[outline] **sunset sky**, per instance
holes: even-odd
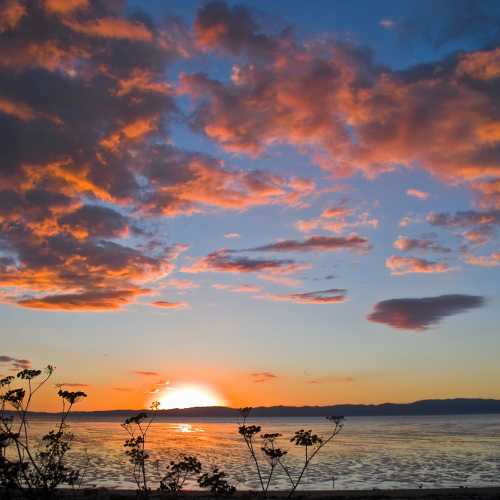
[[[406,402],[425,398],[500,397],[500,293],[500,2],[493,0],[385,1],[351,0],[197,1],[45,0],[0,0],[0,376],[24,367],[57,366],[54,379],[38,400],[37,409],[56,410],[54,383],[78,388],[90,394],[79,409],[140,408],[189,386],[195,402],[246,405]]]

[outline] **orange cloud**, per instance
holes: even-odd
[[[6,31],[13,30],[17,25],[21,19],[26,13],[26,9],[24,5],[20,2],[16,0],[6,0],[0,7],[0,33]]]
[[[87,8],[89,4],[88,0],[44,0],[44,4],[46,9],[51,12],[58,14],[66,15],[75,11],[78,10]]]
[[[455,270],[445,263],[435,262],[419,258],[395,256],[388,257],[385,262],[386,267],[390,270],[391,274],[397,276],[415,273],[442,273]]]
[[[476,193],[479,207],[483,209],[496,209],[500,210],[500,178],[497,178],[489,180],[472,182],[471,187],[474,191]]]
[[[330,207],[324,210],[319,217],[297,221],[295,225],[298,230],[305,233],[310,232],[316,229],[337,233],[341,232],[348,228],[352,228],[364,226],[365,227],[377,228],[379,223],[378,219],[374,218],[367,212],[360,212],[355,209],[349,208],[345,206],[338,206],[336,207]]]
[[[341,176],[351,175],[359,171],[370,177],[405,166],[418,166],[447,182],[453,183],[500,175],[500,134],[498,109],[494,89],[497,84],[500,48],[457,54],[454,58],[402,71],[393,71],[376,63],[369,51],[345,42],[302,43],[287,34],[265,35],[251,12],[244,7],[229,7],[224,3],[212,3],[200,9],[194,26],[198,43],[205,48],[246,55],[251,63],[234,65],[230,82],[215,81],[202,74],[184,75],[181,80],[182,90],[201,102],[194,126],[229,151],[257,156],[276,143],[290,144],[307,151],[320,166]]]
[[[119,309],[128,304],[131,300],[139,295],[144,294],[149,292],[149,290],[141,289],[130,289],[128,290],[100,290],[71,294],[65,294],[49,295],[36,298],[22,299],[17,301],[17,304],[23,307],[45,310],[68,311],[105,311]]]
[[[463,260],[468,264],[483,267],[496,267],[500,266],[500,252],[493,252],[489,255],[476,256],[468,253],[465,255]]]
[[[64,19],[63,23],[74,31],[93,37],[98,37],[116,39],[127,39],[145,42],[151,42],[153,39],[153,35],[149,29],[142,23],[130,21],[122,18],[114,18],[113,17],[96,19],[91,22],[83,22],[72,19]]]

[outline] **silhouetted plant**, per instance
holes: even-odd
[[[225,478],[226,477],[226,473],[218,469],[218,467],[214,467],[210,473],[205,473],[201,475],[198,479],[198,483],[201,488],[208,488],[214,497],[227,496],[232,496],[236,490],[235,486],[231,485]]]
[[[189,477],[195,474],[199,474],[201,472],[202,466],[201,462],[194,456],[183,456],[182,459],[177,462],[171,461],[167,468],[167,472],[160,483],[160,490],[175,494],[177,494],[181,492],[186,481]]]
[[[43,436],[36,452],[29,434],[29,412],[33,397],[47,382],[54,372],[54,367],[49,365],[45,370],[43,377],[35,383],[38,377],[42,376],[42,370],[25,369],[17,373],[16,377],[10,376],[0,380],[0,485],[8,490],[16,489],[33,498],[50,498],[60,484],[74,485],[78,481],[79,471],[67,467],[64,462],[65,456],[70,449],[73,436],[68,430],[66,422],[73,405],[87,395],[80,391],[72,392],[59,389],[58,394],[62,402],[62,409],[58,426]],[[10,388],[16,378],[22,383],[22,387]],[[13,459],[7,456],[8,447],[14,448]],[[8,407],[13,407],[16,416],[7,413]]]
[[[249,415],[250,415],[252,408],[248,407],[240,408],[240,412],[242,419],[242,421],[238,428],[238,432],[243,438],[249,452],[254,462],[262,491],[265,493],[266,489],[265,484],[258,459],[255,450],[254,437],[261,432],[261,426],[251,425],[246,424]]]
[[[124,446],[126,450],[125,452],[134,467],[133,472],[135,482],[137,486],[138,492],[143,498],[148,498],[150,491],[148,484],[147,463],[149,456],[146,450],[146,442],[147,434],[155,417],[155,414],[159,407],[160,403],[156,401],[151,404],[152,415],[143,412],[131,417],[127,418],[122,425],[125,430],[129,434],[129,438],[125,440]]]
[[[261,426],[253,425],[247,425],[247,420],[251,412],[251,408],[247,407],[240,410],[242,421],[238,429],[239,434],[242,436],[253,461],[256,467],[257,474],[261,485],[262,492],[267,496],[274,472],[277,466],[281,467],[290,482],[291,486],[288,496],[289,499],[294,494],[311,462],[321,449],[334,439],[343,428],[344,417],[338,416],[325,417],[333,426],[325,437],[321,437],[309,430],[299,429],[289,441],[298,446],[303,447],[304,451],[304,461],[301,469],[296,478],[293,477],[290,470],[282,460],[288,451],[282,449],[277,446],[277,441],[282,435],[278,433],[268,434],[261,434],[260,437],[262,444],[260,448],[269,465],[269,472],[266,479],[263,473],[255,450],[256,448],[255,437],[261,432]]]

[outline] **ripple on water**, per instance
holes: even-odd
[[[335,475],[335,487],[341,489],[400,488],[416,487],[499,486],[500,478],[500,415],[476,416],[348,418],[343,431],[334,442],[324,449],[316,462],[312,464],[304,479],[303,489],[330,489]],[[206,468],[216,464],[227,472],[231,481],[241,489],[254,489],[260,486],[237,431],[236,421],[194,420],[173,421],[164,419],[153,424],[149,437],[151,460],[159,464],[150,471],[154,482],[158,482],[167,463],[182,454],[196,454]],[[75,467],[85,472],[85,483],[115,488],[134,488],[131,466],[123,452],[123,442],[126,436],[118,421],[75,420],[70,423],[75,437],[69,461]],[[323,419],[258,419],[266,432],[280,432],[284,434],[283,446],[290,450],[286,460],[296,472],[301,464],[300,450],[291,446],[287,439],[299,428],[310,428],[319,433],[327,431],[327,425]],[[41,436],[51,424],[45,421],[34,421],[31,425],[35,437]],[[288,487],[286,475],[277,472],[274,486],[279,489]],[[187,487],[196,488],[196,483],[190,483]]]

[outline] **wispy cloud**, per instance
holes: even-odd
[[[250,375],[254,383],[262,383],[269,382],[277,378],[277,377],[278,376],[273,373],[269,372],[255,372]]]

